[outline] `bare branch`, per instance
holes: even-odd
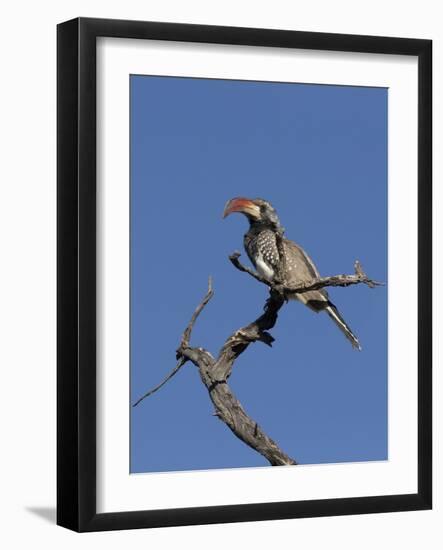
[[[212,282],[211,276],[209,277],[208,284],[208,290],[206,295],[193,314],[190,321],[183,334],[180,348],[185,348],[189,347],[189,343],[193,327],[196,320],[213,295]],[[140,402],[157,391],[171,379],[186,362],[189,358],[182,354],[177,352],[177,356],[178,362],[176,366],[167,376],[162,382],[147,392],[136,401],[133,405],[133,407],[137,406]]]
[[[176,374],[181,367],[186,363],[186,359],[183,357],[181,357],[178,362],[176,366],[167,376],[162,382],[146,393],[137,400],[133,405],[133,407],[137,406],[140,402],[157,391]]]
[[[270,346],[274,338],[266,331],[275,325],[278,312],[284,302],[279,295],[272,293],[266,304],[264,313],[254,322],[236,331],[228,338],[216,360],[206,349],[190,347],[189,342],[192,329],[196,319],[208,302],[213,293],[211,285],[207,294],[197,308],[184,334],[177,355],[191,361],[198,367],[201,379],[208,391],[215,408],[214,415],[224,422],[238,438],[261,454],[273,465],[295,465],[295,461],[280,449],[274,441],[266,435],[257,423],[249,417],[227,383],[235,359],[254,341],[262,341]]]
[[[271,283],[262,277],[256,272],[248,267],[242,264],[239,259],[242,253],[236,251],[230,255],[229,259],[234,266],[241,271],[247,273],[258,281],[270,287],[272,286]]]
[[[236,252],[229,257],[234,266],[270,288],[270,296],[265,304],[264,311],[256,320],[234,332],[226,341],[215,359],[206,349],[199,347],[191,347],[190,342],[192,331],[197,318],[213,296],[212,282],[210,277],[206,295],[196,309],[183,334],[177,353],[178,364],[163,382],[137,401],[134,406],[146,397],[159,389],[173,376],[186,361],[191,361],[199,370],[200,377],[208,392],[215,409],[214,415],[224,422],[238,438],[264,456],[271,465],[296,465],[296,461],[283,452],[273,440],[266,435],[257,423],[249,417],[227,383],[235,361],[247,348],[251,343],[259,341],[271,346],[274,339],[268,331],[274,327],[278,318],[278,314],[288,295],[315,290],[328,286],[346,286],[363,283],[372,288],[384,284],[369,279],[357,260],[354,265],[355,275],[340,275],[319,278],[288,287],[283,285],[269,282],[257,273],[240,262],[240,253]]]
[[[214,382],[211,377],[209,372],[204,369],[200,369],[200,374],[202,381],[208,389],[210,397],[216,409],[214,414],[229,427],[232,432],[242,441],[265,457],[272,466],[293,465],[298,463],[280,449],[276,443],[268,436],[264,432],[258,424],[252,419],[248,415],[226,382]]]
[[[368,277],[363,270],[361,264],[357,259],[354,265],[355,275],[349,275],[343,274],[332,276],[315,278],[306,282],[301,282],[296,285],[287,286],[279,284],[275,284],[265,279],[251,269],[241,263],[239,259],[241,255],[238,251],[228,256],[232,264],[241,271],[247,273],[260,282],[266,285],[279,294],[286,295],[316,290],[326,287],[335,287],[339,286],[344,287],[362,283],[372,288],[384,285],[384,283],[373,280]]]
[[[265,304],[264,313],[251,323],[237,330],[227,339],[220,352],[214,368],[218,380],[227,380],[231,373],[234,362],[240,354],[244,352],[251,343],[259,341],[271,346],[274,339],[268,331],[274,327],[277,321],[279,311],[284,304],[284,300],[280,294],[271,291],[270,296]]]
[[[199,304],[191,318],[191,319],[183,334],[181,342],[181,347],[185,347],[189,346],[189,343],[193,327],[197,319],[201,312],[213,296],[212,279],[213,278],[209,277],[208,282],[208,290],[205,296],[200,304]]]

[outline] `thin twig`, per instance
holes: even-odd
[[[247,273],[258,281],[272,288],[272,284],[267,280],[260,276],[258,273],[241,263],[239,259],[242,253],[236,251],[230,255],[229,259],[234,266],[239,270],[243,272]]]
[[[197,319],[201,312],[213,296],[212,279],[213,278],[209,277],[208,282],[208,289],[206,294],[203,300],[198,306],[194,312],[189,323],[184,332],[181,341],[181,347],[188,347],[189,345],[191,335],[193,327]]]
[[[163,381],[152,389],[150,390],[137,400],[133,405],[133,407],[137,406],[142,400],[151,395],[157,391],[176,374],[181,367],[186,363],[186,359],[182,356],[179,360],[176,366],[167,376]]]
[[[188,348],[193,327],[198,317],[203,309],[212,297],[213,296],[212,281],[211,277],[209,277],[208,284],[208,290],[206,295],[193,314],[190,321],[183,334],[181,341],[180,349]],[[171,379],[186,362],[189,358],[182,354],[181,352],[177,351],[177,356],[178,362],[176,366],[167,376],[162,382],[147,392],[134,403],[133,407],[137,406],[140,402],[157,391]]]

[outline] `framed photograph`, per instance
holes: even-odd
[[[432,505],[431,135],[432,45],[431,40],[80,18],[58,25],[58,524],[77,531],[91,531],[430,509]]]

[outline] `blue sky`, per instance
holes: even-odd
[[[228,255],[241,248],[248,221],[238,213],[222,220],[224,202],[235,196],[262,197],[273,203],[286,230],[286,236],[306,248],[323,276],[353,271],[353,261],[359,258],[370,277],[387,282],[387,88],[373,88],[139,76],[133,75],[131,85],[131,402],[160,381],[175,366],[175,351],[190,316],[205,293],[209,274],[213,277],[215,295],[195,326],[191,344],[205,347],[215,355],[231,332],[258,317],[268,293],[265,287],[232,267]],[[297,302],[285,306],[272,333],[276,340],[272,349],[257,342],[237,360],[229,383],[246,410],[284,451],[303,464],[387,459],[387,287],[372,289],[361,286],[330,289],[330,297],[361,341],[363,352],[356,352],[326,314],[315,314]],[[131,410],[131,472],[143,472],[267,466],[266,460],[235,437],[213,413],[213,406],[194,366],[188,363],[166,386]]]

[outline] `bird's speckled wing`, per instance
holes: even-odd
[[[285,284],[289,285],[303,282],[307,282],[321,276],[312,260],[302,248],[294,242],[287,239],[283,239],[283,243],[285,254]],[[296,298],[314,310],[319,311],[325,308],[328,303],[328,295],[326,290],[322,289],[320,290],[297,294]]]
[[[280,260],[276,243],[276,237],[274,231],[267,229],[260,229],[256,230],[252,229],[244,236],[244,246],[249,258],[260,274],[269,280],[272,280],[278,267]]]
[[[298,282],[306,282],[320,276],[316,266],[308,255],[302,248],[292,241],[284,239],[284,248],[286,259],[286,284],[295,284]],[[325,288],[321,290],[295,294],[293,299],[297,299],[315,311],[326,311],[330,317],[349,340],[355,349],[362,350],[358,339],[347,324],[334,304],[329,301],[328,294]]]

